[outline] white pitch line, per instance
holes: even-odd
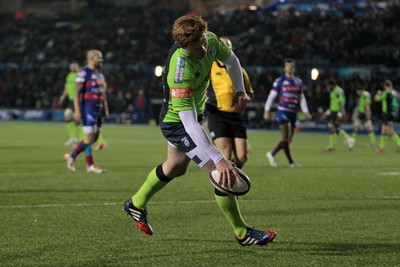
[[[400,172],[377,172],[378,175],[387,176],[400,176]]]
[[[345,201],[368,200],[399,200],[400,196],[367,196],[365,197],[347,197],[331,199],[329,198],[324,199],[318,198],[296,198],[274,199],[240,199],[240,202],[256,202],[279,201],[315,201],[316,199],[319,201]],[[6,205],[0,206],[0,209],[13,209],[36,208],[44,208],[67,207],[76,207],[99,206],[114,206],[123,205],[122,201],[121,203],[85,203],[63,204],[48,204],[26,205]],[[203,204],[214,203],[216,200],[184,200],[182,201],[162,201],[150,202],[151,205],[168,205],[172,204],[174,205],[199,204]]]

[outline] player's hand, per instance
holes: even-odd
[[[270,115],[269,111],[267,111],[265,110],[263,114],[263,119],[266,121],[268,121],[270,117]]]
[[[312,115],[309,113],[305,113],[306,118],[307,120],[311,120],[312,119]]]
[[[340,121],[343,117],[343,113],[342,112],[338,112],[337,115],[337,116]]]
[[[81,122],[81,113],[79,111],[75,111],[74,116],[75,123],[80,124]]]
[[[329,109],[325,111],[323,115],[324,115],[325,118],[329,116],[331,113],[330,109]]]
[[[236,171],[233,167],[233,164],[224,159],[221,160],[215,164],[218,171],[220,175],[220,185],[230,188],[233,184],[233,181],[240,178]]]
[[[235,107],[236,111],[241,113],[245,111],[247,104],[250,100],[246,93],[242,91],[238,91],[240,92],[236,92],[232,102],[231,107]]]

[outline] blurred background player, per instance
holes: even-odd
[[[337,141],[337,135],[341,136],[345,138],[345,142],[348,146],[350,150],[354,147],[355,143],[355,139],[351,137],[342,129],[340,127],[341,122],[345,113],[344,104],[345,106],[345,100],[344,90],[338,86],[335,80],[328,80],[328,88],[330,91],[330,98],[329,109],[325,113],[326,116],[328,116],[329,141],[329,145],[323,151],[330,152],[335,150]]]
[[[78,124],[75,122],[73,117],[74,113],[73,109],[75,108],[73,103],[75,94],[75,81],[78,73],[80,69],[79,63],[73,61],[69,66],[70,71],[67,75],[65,84],[63,92],[59,99],[60,106],[62,106],[66,97],[68,98],[68,102],[67,107],[64,112],[64,119],[66,123],[69,135],[69,139],[65,142],[64,146],[70,146],[76,144],[83,139],[83,132],[82,127],[80,123]]]
[[[354,111],[357,115],[357,116],[354,122],[352,136],[355,142],[359,132],[362,125],[363,125],[368,134],[369,139],[369,143],[371,147],[376,147],[376,139],[371,119],[372,114],[371,113],[371,96],[369,92],[365,90],[365,89],[360,83],[356,88],[356,92],[359,97],[357,106]]]
[[[207,112],[208,126],[212,140],[216,146],[224,155],[225,159],[231,159],[241,169],[247,160],[247,156],[248,148],[246,128],[244,120],[243,113],[237,112],[232,103],[235,93],[235,89],[226,67],[220,60],[214,60],[211,71],[211,81],[207,91]],[[242,67],[243,79],[246,92],[249,98],[254,94],[247,72]],[[226,37],[219,37],[220,41],[227,45],[232,49],[232,42]]]
[[[309,112],[306,99],[303,93],[303,84],[302,80],[294,75],[295,71],[295,61],[288,58],[284,60],[284,75],[276,79],[265,104],[263,117],[265,121],[270,119],[270,110],[274,100],[278,95],[278,104],[277,119],[282,139],[274,149],[265,153],[271,167],[278,167],[274,156],[282,149],[283,149],[287,158],[290,167],[295,168],[300,166],[292,159],[290,148],[290,143],[292,142],[296,126],[297,114],[300,108],[305,115],[307,119],[311,119],[311,115]]]
[[[246,108],[247,98],[244,87],[242,70],[239,60],[230,48],[218,40],[217,36],[207,30],[207,24],[200,16],[184,16],[177,19],[174,23],[172,33],[175,43],[170,50],[164,69],[163,80],[164,99],[160,114],[160,125],[162,133],[168,141],[168,155],[166,161],[154,168],[149,174],[146,180],[135,194],[124,203],[124,211],[134,220],[137,227],[146,234],[153,235],[153,230],[147,220],[147,204],[154,195],[174,179],[185,174],[191,159],[208,174],[214,166],[221,175],[221,184],[229,186],[238,174],[224,156],[211,142],[201,122],[205,104],[206,92],[210,79],[210,74],[213,61],[217,59],[224,63],[233,82],[236,93],[233,100],[238,112],[242,112]],[[275,238],[275,232],[266,230],[262,231],[249,227],[242,218],[236,197],[227,195],[215,190],[216,203],[232,227],[238,241],[241,246],[258,245],[266,245]]]
[[[101,129],[103,113],[108,114],[108,108],[106,98],[106,94],[104,90],[105,82],[104,75],[98,70],[102,67],[103,61],[103,54],[98,50],[89,50],[87,53],[87,66],[78,73],[76,80],[76,90],[74,100],[74,118],[77,123],[82,122],[84,135],[84,139],[80,142],[70,154],[65,154],[64,158],[66,162],[68,170],[76,172],[75,163],[76,157],[83,151],[85,151],[86,161],[87,167],[86,172],[101,173],[105,170],[95,166],[92,153],[92,145],[98,138]]]
[[[64,112],[64,119],[66,123],[69,135],[69,139],[65,142],[64,146],[69,146],[77,144],[84,138],[84,135],[81,123],[77,124],[74,119],[74,106],[75,88],[76,86],[75,81],[77,76],[80,69],[79,63],[73,62],[69,65],[70,71],[66,77],[66,81],[63,92],[59,99],[59,105],[62,105],[66,97],[68,98],[68,102],[67,107]],[[102,133],[101,132],[98,139],[96,142],[96,146],[95,150],[99,151],[106,147],[107,143]],[[106,91],[106,84],[105,89]]]
[[[384,91],[378,90],[375,96],[375,101],[381,102],[382,110],[382,120],[381,133],[379,141],[379,147],[376,152],[384,152],[385,144],[385,140],[387,137],[391,137],[397,147],[397,152],[400,153],[400,142],[399,138],[397,134],[394,130],[394,123],[398,116],[399,106],[398,93],[394,90],[392,82],[389,80],[384,80],[383,85]]]

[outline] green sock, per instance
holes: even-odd
[[[239,238],[243,238],[246,235],[247,231],[247,227],[248,227],[244,221],[240,213],[239,207],[235,196],[221,196],[215,195],[215,198],[218,205],[221,210],[233,228],[236,236]]]
[[[333,148],[331,149],[335,148],[336,144],[336,134],[334,133],[330,133],[329,136],[329,147]]]
[[[386,135],[381,134],[380,138],[379,147],[380,149],[384,149],[385,145],[385,143]]]
[[[351,137],[342,129],[339,130],[339,135],[342,136],[347,139],[347,138]]]
[[[68,131],[69,137],[70,139],[74,139],[75,137],[75,123],[72,121],[66,123]]]
[[[400,146],[400,141],[398,136],[397,133],[393,133],[391,136],[392,139],[396,145],[396,146]]]
[[[353,132],[352,135],[352,136],[355,140],[358,136],[358,133],[357,132]]]
[[[154,168],[149,174],[146,180],[141,187],[136,193],[136,194],[132,196],[132,201],[135,207],[142,209],[145,209],[148,202],[155,193],[156,193],[164,187],[167,183],[162,181],[157,177],[156,172],[156,168]]]
[[[76,137],[79,139],[77,140],[82,140],[84,139],[84,135],[83,128],[81,124],[77,125],[76,126]]]
[[[372,131],[368,133],[369,139],[370,139],[370,143],[374,145],[376,144],[376,140],[375,133]]]
[[[105,144],[106,142],[102,133],[100,132],[99,136],[96,142],[96,143],[101,144]]]

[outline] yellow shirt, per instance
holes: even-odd
[[[232,82],[225,66],[217,61],[214,61],[212,66],[211,73],[211,82],[207,91],[207,95],[208,99],[207,103],[212,105],[218,108],[218,110],[225,112],[236,112],[234,107],[231,107],[232,101],[235,94],[235,90]],[[248,76],[247,72],[242,68],[243,77],[245,89],[247,94],[253,94],[254,92]]]

